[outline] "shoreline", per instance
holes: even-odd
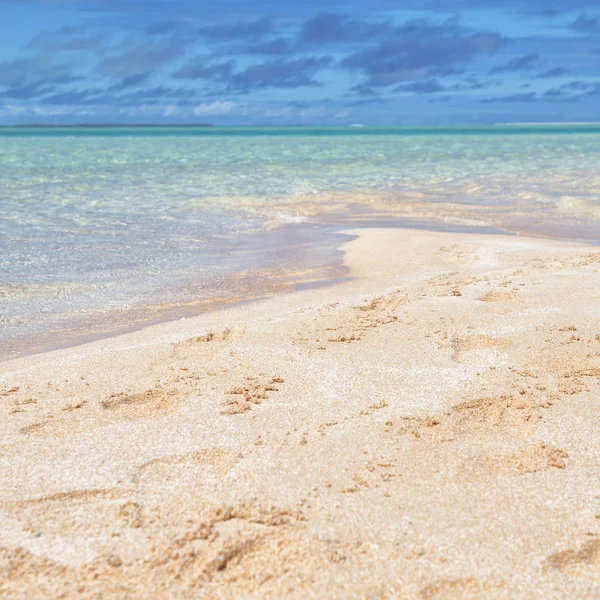
[[[18,338],[4,341],[5,348],[0,356],[0,364],[18,358],[36,355],[86,344],[134,332],[163,323],[191,318],[241,304],[260,301],[283,294],[289,294],[306,288],[335,285],[348,277],[348,270],[344,263],[342,248],[352,236],[349,232],[354,226],[364,230],[379,227],[398,229],[413,229],[419,231],[447,231],[466,234],[491,233],[495,235],[517,235],[487,226],[464,225],[405,218],[395,218],[382,214],[379,220],[360,225],[356,217],[350,217],[350,222],[346,224],[313,223],[297,224],[292,227],[312,229],[321,228],[326,239],[319,242],[319,254],[324,253],[328,255],[327,259],[314,257],[306,263],[299,260],[286,269],[282,266],[276,269],[266,267],[235,271],[225,277],[215,276],[210,283],[202,283],[210,291],[216,289],[216,281],[223,280],[219,285],[229,293],[176,302],[165,302],[158,304],[141,304],[130,307],[103,311],[86,318],[70,318],[70,324],[60,328],[48,326],[45,330],[22,335]],[[202,288],[199,284],[190,282],[187,286]]]
[[[431,598],[595,597],[600,590],[600,489],[597,479],[600,457],[598,397],[600,393],[600,251],[589,245],[536,238],[388,228],[349,230],[356,237],[343,246],[348,279],[340,284],[297,291],[57,351],[9,360],[0,364],[0,408],[3,412],[0,452],[0,552],[3,562],[0,591],[5,597],[93,597],[236,598],[240,597]]]

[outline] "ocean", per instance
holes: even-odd
[[[198,127],[0,128],[0,360],[101,336],[171,318],[179,318],[227,303],[345,277],[339,248],[345,239],[343,230],[364,226],[403,226],[544,236],[598,242],[600,232],[600,125],[538,125],[446,128],[202,128]]]

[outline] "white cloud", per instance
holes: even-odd
[[[3,116],[16,116],[24,114],[26,112],[26,108],[21,106],[9,105],[8,104],[3,106],[0,112]]]
[[[180,112],[180,108],[175,105],[167,105],[164,107],[163,116],[165,117],[174,116],[178,115],[181,111]]]
[[[248,104],[239,103],[228,101],[214,101],[210,103],[200,104],[193,109],[193,113],[198,116],[213,116],[229,114],[237,110],[243,110],[247,108]]]
[[[80,111],[76,111],[69,107],[58,106],[56,107],[37,107],[32,109],[32,112],[37,115],[46,117],[47,116],[62,116],[67,115],[80,114]]]

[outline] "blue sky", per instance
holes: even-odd
[[[420,0],[298,0],[0,0],[0,124],[24,123],[140,122],[239,124],[428,124],[570,121],[600,121],[600,9],[597,0]]]

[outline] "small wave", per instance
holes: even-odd
[[[556,206],[557,212],[563,215],[575,217],[583,217],[596,220],[600,220],[600,205],[592,201],[580,197],[568,196],[561,196]]]

